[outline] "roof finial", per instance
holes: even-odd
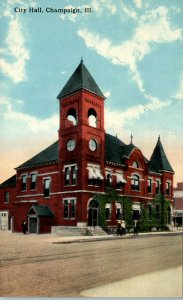
[[[83,63],[83,57],[81,55],[81,61],[79,62]]]
[[[117,139],[117,135],[116,133],[116,137]]]
[[[131,144],[133,144],[133,137],[132,133],[130,137],[131,139]]]
[[[160,142],[160,134],[158,137],[158,142]]]

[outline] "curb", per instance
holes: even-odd
[[[119,240],[133,239],[142,238],[146,238],[160,236],[168,236],[179,235],[183,235],[183,232],[166,232],[168,233],[144,234],[140,234],[136,236],[132,235],[119,237],[115,236],[105,237],[94,238],[82,239],[83,238],[74,240],[62,241],[52,242],[52,244],[63,244],[80,243],[91,242],[102,241]]]

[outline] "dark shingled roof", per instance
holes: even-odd
[[[16,187],[16,175],[14,175],[8,179],[1,184],[0,183],[0,188],[12,187]]]
[[[31,212],[32,208],[33,209],[37,216],[42,217],[52,217],[53,215],[52,211],[51,210],[48,206],[38,205],[34,205],[30,208],[29,212]]]
[[[148,165],[150,171],[158,172],[163,171],[167,171],[174,172],[167,158],[160,140],[160,137],[159,137],[156,145],[153,152]]]
[[[121,156],[121,154],[122,148],[126,145],[119,139],[118,138],[106,133],[106,161],[115,163],[120,164],[122,163]]]
[[[105,97],[93,78],[86,67],[85,66],[83,62],[83,60],[82,59],[80,63],[74,72],[61,91],[57,97],[59,99],[63,98],[77,91],[79,91],[83,89],[87,90],[103,98],[105,98]]]
[[[26,168],[30,166],[37,165],[45,163],[53,162],[58,160],[58,141],[57,141],[50,146],[45,149],[38,154],[33,157],[19,166],[18,165],[17,169],[22,168]]]
[[[138,149],[133,143],[129,143],[131,144],[125,145],[123,147],[121,153],[121,157],[124,157],[129,158],[130,154],[135,148]]]

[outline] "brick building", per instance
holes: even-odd
[[[57,97],[60,104],[60,125],[58,133],[58,141],[16,168],[16,175],[2,183],[0,187],[0,223],[1,229],[10,229],[14,231],[21,231],[21,225],[23,220],[27,221],[29,232],[41,233],[50,231],[52,226],[73,226],[81,227],[99,225],[99,218],[100,202],[95,199],[95,194],[105,194],[107,187],[113,189],[122,197],[130,198],[133,202],[132,211],[134,219],[139,218],[141,211],[140,204],[151,205],[152,199],[157,195],[164,195],[169,202],[167,224],[171,221],[173,198],[173,176],[174,172],[167,158],[159,137],[149,162],[144,156],[141,150],[133,144],[132,137],[130,144],[126,144],[116,137],[105,132],[104,123],[104,109],[105,97],[81,59],[78,66]],[[120,204],[115,200],[113,204],[105,203],[106,219],[108,226],[117,224],[118,219],[122,217],[123,209]]]
[[[174,223],[178,225],[179,226],[183,226],[183,182],[178,182],[176,188],[174,188],[174,207],[173,211]]]

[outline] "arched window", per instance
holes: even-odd
[[[91,107],[88,111],[88,121],[89,125],[96,128],[97,126],[97,115],[96,111],[92,108]]]
[[[136,161],[134,161],[132,165],[133,168],[139,168],[139,163]]]
[[[140,189],[140,179],[138,175],[132,175],[131,180],[131,189],[135,191],[139,191]]]
[[[77,117],[77,113],[75,109],[74,108],[70,108],[68,111],[67,116],[67,120],[70,121],[71,125],[73,126],[77,125],[77,120],[78,122]]]

